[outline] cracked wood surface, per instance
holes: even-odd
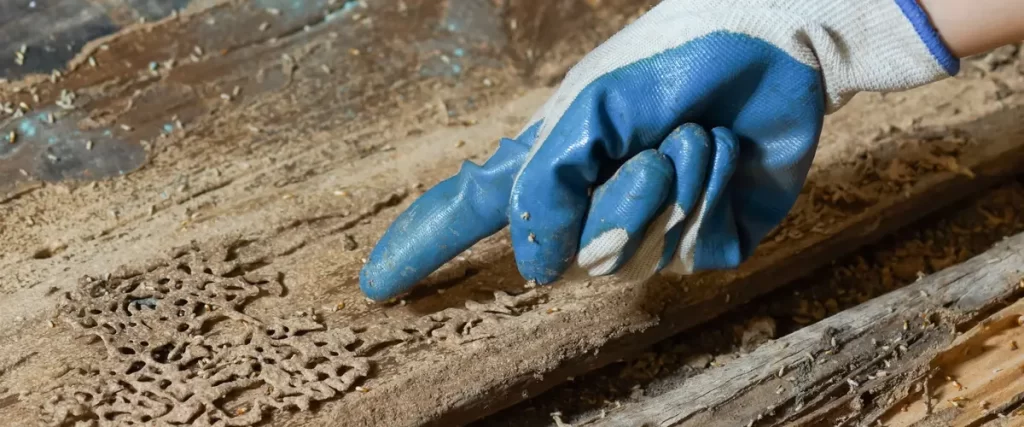
[[[0,325],[0,389],[7,393],[0,410],[6,420],[34,417],[67,372],[110,366],[103,346],[75,334],[57,314],[58,304],[83,276],[99,277],[134,267],[144,270],[170,248],[198,243],[251,271],[277,277],[284,291],[248,302],[243,314],[267,323],[298,312],[313,313],[328,331],[351,331],[358,340],[346,341],[370,360],[367,375],[342,393],[309,408],[268,408],[265,415],[272,425],[454,425],[468,422],[543,391],[566,378],[642,350],[644,346],[706,320],[1018,170],[1024,151],[1024,98],[1005,89],[1024,87],[1017,69],[985,70],[904,94],[864,95],[829,120],[807,190],[783,227],[742,270],[636,285],[607,279],[566,282],[530,291],[517,274],[504,234],[488,239],[458,258],[401,303],[370,305],[359,294],[356,276],[365,255],[387,225],[422,189],[452,174],[463,159],[484,160],[500,138],[514,133],[552,91],[541,84],[558,78],[577,57],[637,14],[635,2],[561,2],[540,8],[530,1],[486,2],[474,9],[453,1],[382,3],[347,8],[339,2],[310,2],[309,8],[271,10],[248,2],[225,2],[163,21],[135,26],[86,46],[59,80],[33,75],[0,87],[0,102],[27,103],[37,113],[75,91],[74,105],[49,128],[36,115],[4,116],[0,126],[18,131],[27,120],[56,136],[53,142],[30,134],[0,149],[0,245]],[[504,28],[503,32],[460,32],[460,28]],[[197,338],[221,332],[203,324]],[[109,167],[120,158],[127,168]],[[186,401],[165,404],[189,407]]]
[[[1018,415],[1024,388],[1019,371],[1024,353],[1011,343],[1024,338],[1024,325],[1020,324],[1024,308],[1019,299],[1024,293],[1024,233],[1005,240],[983,255],[924,278],[914,284],[838,314],[765,345],[741,359],[685,381],[679,388],[609,413],[607,417],[586,425],[603,426],[865,425],[905,426],[912,425],[975,426]]]

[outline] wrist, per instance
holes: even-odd
[[[783,0],[788,2],[784,9],[797,13],[808,24],[805,28],[807,39],[819,62],[829,99],[828,113],[836,111],[858,92],[889,92],[905,90],[946,78],[959,73],[960,61],[945,45],[936,29],[929,20],[928,16],[915,0]]]
[[[1024,2],[1016,0],[973,0],[969,1],[959,0],[916,0],[951,53],[958,58],[962,58],[986,52],[1001,46],[1024,39]]]

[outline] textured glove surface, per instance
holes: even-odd
[[[398,218],[374,249],[360,276],[361,289],[372,299],[385,299],[401,293],[477,241],[509,225],[518,269],[525,278],[550,284],[575,263],[593,275],[617,274],[641,280],[666,267],[682,273],[734,267],[751,255],[762,238],[783,219],[797,198],[811,164],[825,114],[841,107],[853,94],[865,90],[891,91],[910,88],[955,74],[958,66],[912,0],[666,0],[589,54],[571,70],[553,97],[540,109],[517,138],[503,140],[498,152],[481,167],[467,163],[458,174],[429,190]]]

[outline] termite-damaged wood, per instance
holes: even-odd
[[[1024,327],[1019,323],[1024,310],[1024,301],[1005,308],[1009,301],[1024,295],[1024,234],[1019,234],[967,262],[926,277],[916,283],[843,312],[766,345],[734,363],[711,370],[685,381],[676,389],[614,411],[588,425],[601,426],[866,425],[904,426],[924,421],[924,425],[973,426],[1018,411],[1024,387],[1019,371],[1024,353],[1012,344],[1024,337]]]
[[[446,25],[467,1],[440,2],[327,2],[327,8],[302,12],[264,9],[249,2],[219,2],[217,7],[134,29],[89,45],[60,80],[37,76],[0,87],[5,104],[31,103],[34,112],[74,91],[76,115],[57,118],[56,125],[110,131],[127,145],[151,145],[145,166],[121,178],[86,184],[49,183],[0,197],[5,220],[0,226],[0,366],[0,387],[13,397],[0,403],[0,418],[36,417],[51,385],[67,386],[64,374],[74,367],[108,364],[101,346],[77,339],[61,322],[51,322],[58,300],[84,276],[103,277],[182,244],[228,242],[226,259],[261,273],[277,273],[288,293],[247,304],[245,315],[265,322],[296,311],[315,312],[328,330],[358,333],[351,345],[374,367],[360,384],[308,411],[243,410],[245,415],[273,425],[458,425],[495,411],[602,364],[638,353],[647,345],[734,307],[916,218],[1010,175],[1024,157],[1022,97],[1009,95],[992,102],[994,79],[970,77],[933,86],[923,92],[870,97],[830,118],[807,193],[779,234],[739,271],[633,286],[606,279],[525,290],[503,235],[484,241],[445,268],[444,280],[426,283],[402,302],[367,305],[357,286],[357,273],[375,240],[421,189],[450,175],[463,159],[485,159],[500,136],[512,135],[552,92],[518,77],[517,48],[546,59],[534,65],[551,75],[575,57],[552,54],[564,41],[577,54],[620,28],[637,9],[636,1],[562,2],[551,10],[567,16],[541,40],[521,30],[537,23],[538,1],[520,1],[504,12],[488,8],[502,2],[471,2],[485,7],[482,22],[505,19],[507,31],[482,44]],[[102,157],[113,141],[84,139],[73,141],[76,155]],[[0,165],[28,184],[47,179],[9,159]],[[48,141],[25,134],[4,149],[23,151]],[[884,176],[853,173],[829,177],[828,171],[870,169],[874,165]],[[547,53],[532,48],[543,40],[558,40]],[[1020,87],[1021,82],[1007,75],[1002,84]],[[952,98],[959,102],[956,109],[941,106]],[[220,411],[238,414],[238,407],[227,406]]]
[[[929,384],[930,393],[913,394],[890,405],[880,418],[883,425],[891,427],[915,425],[924,426],[945,426],[1020,425],[1024,423],[1024,351],[1019,348],[1024,341],[1024,299],[1019,301],[980,321],[951,345],[927,361],[929,370],[934,373]],[[990,271],[991,267],[981,267]]]
[[[960,158],[960,166],[973,171],[972,177],[953,172],[936,174],[918,182],[902,197],[885,199],[838,224],[834,233],[827,233],[788,242],[765,256],[754,258],[734,273],[722,273],[684,280],[690,290],[681,301],[676,294],[663,294],[657,298],[657,285],[647,285],[650,296],[632,301],[633,304],[655,304],[646,308],[659,313],[659,323],[644,330],[607,337],[595,354],[580,354],[564,359],[563,365],[544,376],[521,375],[510,389],[508,401],[518,401],[517,392],[532,395],[570,377],[581,375],[589,370],[634,354],[639,350],[682,330],[704,322],[754,297],[771,291],[819,267],[919,218],[1018,171],[1024,159],[1024,147],[1021,143],[1024,132],[1024,111],[1014,109],[991,116],[971,127],[976,136],[988,135],[996,138],[979,144]],[[621,310],[623,317],[630,310]],[[495,405],[492,399],[486,405]]]

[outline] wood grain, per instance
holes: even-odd
[[[457,32],[465,17],[446,8],[447,2],[407,2],[346,9],[338,2],[310,9],[270,11],[247,2],[226,2],[210,9],[128,29],[86,47],[70,64],[68,74],[55,83],[35,76],[0,87],[4,101],[50,105],[64,89],[82,95],[76,111],[56,123],[89,131],[111,130],[117,143],[148,148],[144,165],[117,178],[47,174],[46,158],[1,159],[0,235],[0,364],[11,367],[0,374],[0,386],[26,397],[0,409],[2,417],[37,417],[37,402],[68,367],[104,363],[102,346],[78,339],[67,328],[49,326],[61,297],[84,276],[99,277],[158,257],[173,246],[226,244],[232,257],[260,273],[277,274],[287,291],[284,296],[254,301],[244,314],[256,320],[316,309],[327,329],[352,329],[374,369],[359,387],[310,411],[267,412],[268,425],[461,425],[540,393],[567,378],[639,352],[652,343],[718,315],[912,221],[1016,173],[1024,156],[1024,99],[1019,96],[992,98],[1001,90],[993,75],[968,76],[911,93],[866,97],[830,119],[808,188],[777,242],[773,239],[742,269],[635,285],[606,279],[568,281],[529,291],[518,275],[504,234],[481,242],[399,303],[368,305],[357,288],[357,273],[374,241],[423,188],[450,175],[464,159],[484,160],[500,137],[513,134],[553,91],[536,83],[528,69],[550,78],[636,15],[636,1],[624,0],[598,3],[565,1],[549,7],[563,25],[541,31],[535,3],[510,1],[507,9],[471,9],[505,20],[507,35],[482,41]],[[907,165],[912,176],[867,176],[867,157],[880,168]],[[855,203],[829,202],[843,188],[861,188],[868,197]],[[102,159],[100,146],[73,152],[84,160]],[[26,137],[12,150],[46,145]],[[1002,85],[1022,85],[1007,73],[997,75]],[[80,140],[58,141],[82,148]],[[956,109],[941,104],[956,99]]]
[[[933,418],[946,416],[961,409],[949,403],[957,394],[948,375],[972,387],[986,378],[971,381],[955,373],[950,366],[933,366],[936,359],[956,353],[956,364],[966,364],[989,353],[978,338],[993,334],[987,329],[1023,331],[1016,323],[1021,311],[1020,303],[992,315],[1024,294],[1022,266],[1024,262],[1024,233],[1010,238],[973,259],[924,278],[911,285],[845,311],[765,345],[732,364],[713,369],[688,380],[678,388],[609,413],[608,417],[587,425],[602,426],[685,426],[768,425],[817,425],[831,421],[847,425],[870,425],[879,419],[887,426],[895,425],[892,419],[916,396],[920,396],[927,378],[935,378],[931,393],[937,394],[942,383],[955,390],[944,399],[933,397]],[[979,407],[982,397],[962,395],[962,406]],[[990,413],[982,409],[971,419],[958,421],[955,425],[969,425]],[[992,410],[1012,401],[987,398]],[[1007,383],[1021,393],[1022,384]],[[1015,366],[1014,360],[1006,360],[1006,366]],[[987,364],[986,372],[999,366]],[[1015,376],[1011,367],[1005,375]]]

